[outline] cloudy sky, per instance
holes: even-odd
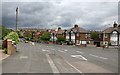
[[[118,20],[118,2],[86,2],[68,1],[64,0],[58,1],[54,1],[54,0],[52,1],[48,1],[42,2],[44,1],[38,2],[2,2],[2,25],[4,25],[9,28],[14,28],[15,26],[15,13],[17,5],[19,8],[19,22],[18,27],[21,28],[29,27],[38,28],[58,28],[56,27],[68,28],[73,27],[74,24],[78,24],[80,27],[85,28],[91,30],[100,30],[106,27],[112,26],[113,22]]]

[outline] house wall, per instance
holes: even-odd
[[[108,45],[110,42],[110,34],[108,33],[104,34],[103,35],[103,45],[109,46]],[[104,36],[107,35],[107,37]]]
[[[63,34],[57,34],[56,37],[62,37],[63,36],[64,38]]]
[[[118,45],[118,35],[116,31],[115,31],[111,34],[110,35],[110,39],[111,45]]]
[[[80,40],[85,40],[85,35],[87,34],[80,34]]]
[[[75,35],[73,35],[72,34],[71,39],[73,42],[74,44],[75,42]]]
[[[75,34],[71,34],[71,41],[74,41],[72,42],[77,44],[76,45],[88,44],[87,43],[87,41],[91,42],[90,41],[91,38],[87,36],[86,37],[86,33],[80,33],[78,37],[77,34],[75,37]],[[69,34],[67,34],[66,37],[66,41],[69,41]],[[76,38],[76,42],[75,40]]]

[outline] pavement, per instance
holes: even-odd
[[[3,54],[3,50],[0,50],[0,61],[1,61],[7,58],[8,57],[10,56],[4,53]]]
[[[104,50],[100,48],[88,48],[71,46],[59,45],[55,45],[43,44],[35,43],[35,45],[32,45],[28,43],[19,43],[17,46],[17,50],[18,52],[13,55],[2,61],[2,73],[118,73],[118,50],[114,49],[104,49]]]

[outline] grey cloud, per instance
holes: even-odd
[[[2,18],[3,22],[2,24],[8,27],[13,28],[14,28],[13,26],[15,23],[15,9],[18,5],[19,9],[19,27],[32,27],[47,28],[45,27],[52,28],[57,28],[59,26],[65,28],[71,27],[75,24],[79,24],[82,27],[88,29],[99,29],[108,23],[109,24],[110,24],[114,23],[112,22],[117,20],[118,10],[117,11],[118,7],[117,2],[82,2],[67,2],[64,0],[63,0],[56,2],[53,0],[53,2],[18,2],[9,2],[11,3],[4,2],[2,5]]]

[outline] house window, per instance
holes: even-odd
[[[99,34],[99,38],[101,38],[101,34]]]
[[[104,37],[107,38],[108,38],[108,34],[105,34]]]

